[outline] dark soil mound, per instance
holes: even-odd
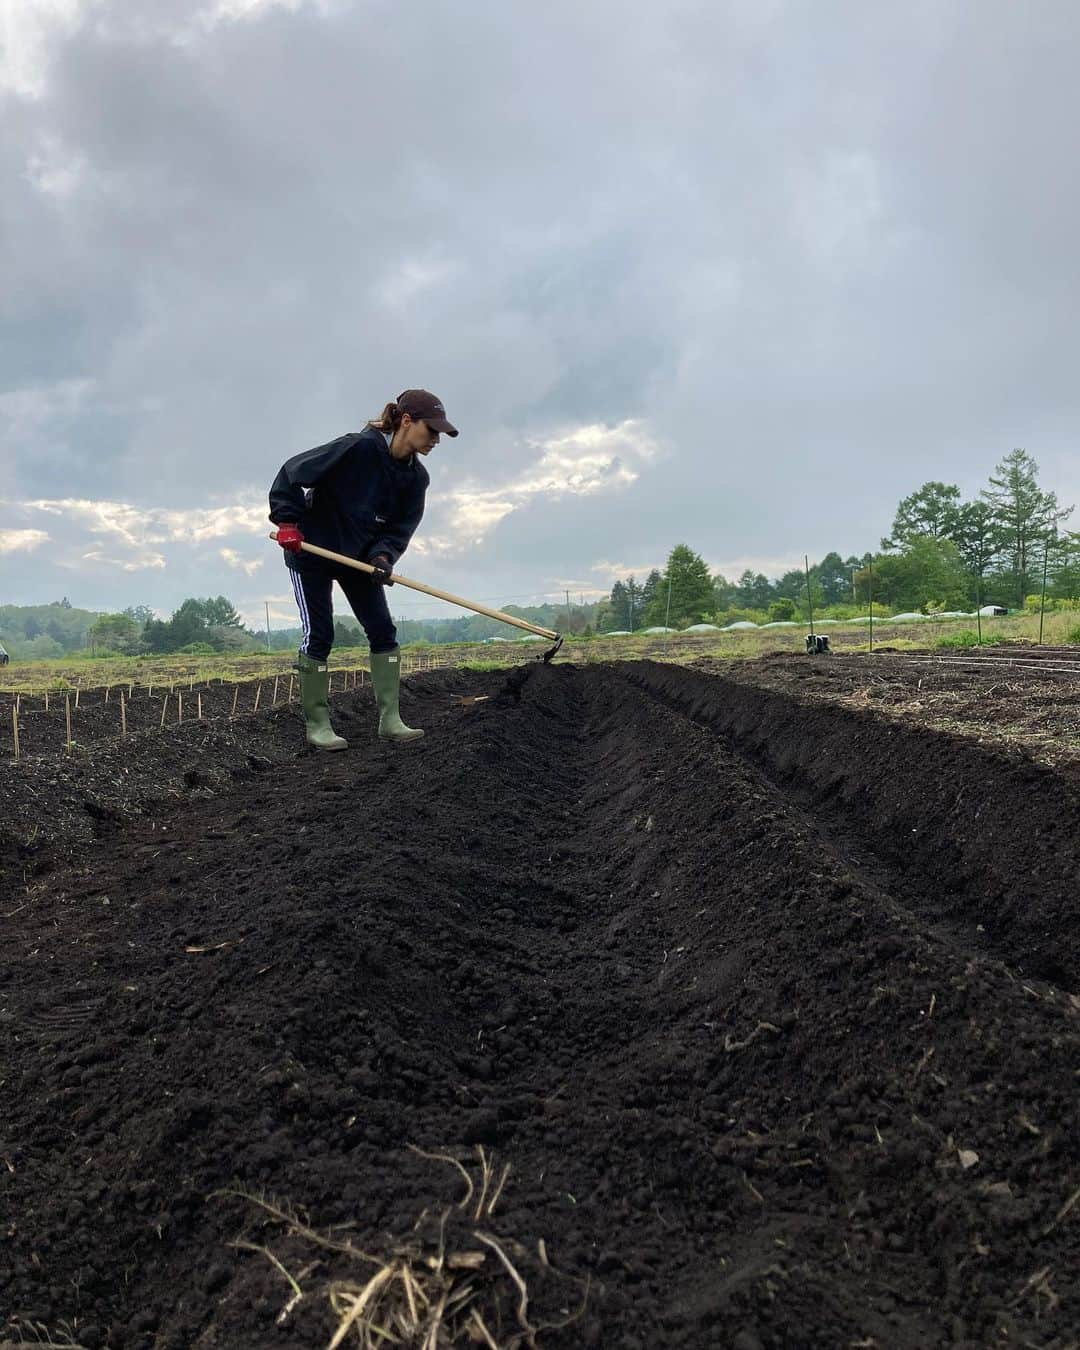
[[[758,731],[716,717],[718,682],[649,668],[582,669],[538,667],[514,697],[470,702],[455,695],[500,694],[499,675],[417,680],[407,710],[430,734],[412,747],[380,745],[366,700],[340,712],[352,752],[327,758],[288,750],[284,720],[274,761],[231,790],[103,825],[95,849],[27,884],[10,868],[0,1010],[0,1307],[9,1326],[60,1328],[91,1350],[325,1347],[337,1319],[324,1293],[329,1281],[372,1274],[356,1256],[434,1242],[444,1212],[455,1250],[490,1235],[528,1282],[532,1323],[572,1322],[540,1335],[542,1347],[898,1347],[1072,1344],[1077,1286],[1076,998],[1018,972],[969,938],[934,873],[924,882],[833,828],[830,802],[857,811],[785,743],[806,733],[785,702],[751,709]],[[511,1335],[519,1308],[504,1263],[486,1246],[480,1296],[485,1317]],[[461,1209],[464,1175],[409,1148],[457,1157],[477,1189],[484,1166],[512,1165],[494,1210]],[[833,728],[829,759],[889,814],[891,789],[847,762],[867,728]],[[939,738],[923,732],[921,754],[907,757],[905,795],[933,793],[944,762]],[[1059,846],[1080,823],[1066,785],[1049,778],[1028,784],[1055,804]],[[1027,903],[1058,906],[1068,879],[1045,850]],[[1026,832],[1000,840],[1012,850],[1031,845]]]

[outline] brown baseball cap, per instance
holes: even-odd
[[[442,401],[438,397],[426,390],[414,389],[405,391],[397,397],[397,408],[403,413],[407,413],[415,420],[422,420],[435,431],[455,438],[459,431],[448,421]]]

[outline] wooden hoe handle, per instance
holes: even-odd
[[[493,619],[503,622],[554,641],[559,641],[558,633],[467,599],[395,573],[391,573],[391,578],[394,582]],[[303,541],[300,546],[302,550],[341,565],[371,574],[379,570],[369,564]],[[269,536],[272,540],[277,540],[277,532],[271,532]]]

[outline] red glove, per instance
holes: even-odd
[[[376,583],[391,586],[395,584],[391,579],[393,565],[388,555],[380,554],[370,559],[370,565],[376,569],[371,579]]]
[[[300,553],[304,538],[298,526],[294,523],[284,523],[277,526],[277,541],[284,550],[295,553]]]

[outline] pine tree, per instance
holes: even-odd
[[[713,581],[706,561],[683,543],[672,549],[663,574],[657,573],[651,602],[646,612],[646,621],[651,624],[676,626],[699,622],[713,611],[714,593]]]
[[[1070,516],[1073,507],[1060,508],[1054,492],[1042,492],[1037,483],[1038,464],[1022,449],[1015,449],[997,465],[997,473],[990,476],[990,487],[980,494],[991,509],[993,523],[999,529],[1005,553],[1009,560],[1018,604],[1022,608],[1027,593],[1029,572],[1035,554],[1041,555],[1043,542],[1049,538],[1058,522]]]
[[[958,510],[954,527],[954,539],[965,567],[975,582],[974,601],[981,603],[983,592],[983,581],[989,569],[1002,553],[1002,532],[995,520],[993,508],[986,501],[978,500],[962,504]]]
[[[630,629],[630,608],[629,595],[626,584],[620,580],[616,580],[612,588],[610,596],[610,606],[608,627],[610,631],[624,631]]]

